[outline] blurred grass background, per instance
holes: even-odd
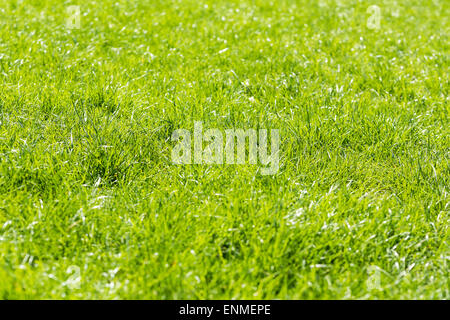
[[[141,299],[327,299],[449,299],[449,97],[449,1],[125,1],[2,1],[0,8],[0,298]],[[281,133],[281,168],[275,176],[261,176],[255,165],[172,165],[170,157],[172,132],[180,127],[192,130],[194,121],[203,121],[206,128],[278,128]],[[80,6],[80,28],[69,28],[68,6]],[[375,4],[380,10],[379,29],[367,25],[374,13],[367,9]]]

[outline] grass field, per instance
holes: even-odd
[[[88,1],[25,1],[3,0],[0,5],[0,298],[5,299],[352,299],[450,299],[449,194],[450,179],[449,32],[450,4],[449,0],[373,1],[154,0],[148,1],[106,0],[97,5]],[[222,130],[237,128],[280,129],[280,168],[275,175],[261,175],[259,165],[176,165],[171,162],[172,132],[179,128],[193,129],[195,120],[207,127]],[[79,21],[71,8],[72,4],[80,7]]]

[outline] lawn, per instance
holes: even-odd
[[[3,0],[0,5],[0,299],[450,299],[450,207],[449,0],[376,1],[204,0],[101,1]],[[234,128],[280,130],[279,167],[275,174],[263,175],[259,164],[174,164],[171,158],[174,131],[181,128],[191,131],[199,120],[205,127],[224,131]]]

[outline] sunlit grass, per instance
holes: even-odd
[[[0,299],[40,298],[267,299],[337,299],[373,298],[446,299],[450,298],[449,239],[450,132],[449,127],[449,6],[447,1],[154,1],[82,1],[74,2],[5,0],[0,6]],[[171,163],[172,132],[180,127],[192,130],[195,121],[202,121],[207,128],[273,128],[281,130],[281,167],[275,176],[261,176],[256,165],[175,165]],[[66,8],[70,5],[80,5],[80,28],[68,29]],[[370,5],[378,5],[381,13],[379,30],[367,27]]]

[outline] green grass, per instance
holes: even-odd
[[[102,1],[102,5],[84,1],[3,1],[0,6],[0,299],[46,298],[163,299],[450,299],[449,196],[450,176],[449,37],[450,6],[448,0],[376,1],[243,1],[172,1]],[[192,130],[194,121],[202,121],[207,128],[280,128],[280,169],[274,176],[261,176],[256,165],[175,165],[171,163],[172,132],[180,127]],[[81,29],[68,29],[66,6],[81,5]],[[382,11],[379,30],[367,27],[369,5],[378,5]]]

